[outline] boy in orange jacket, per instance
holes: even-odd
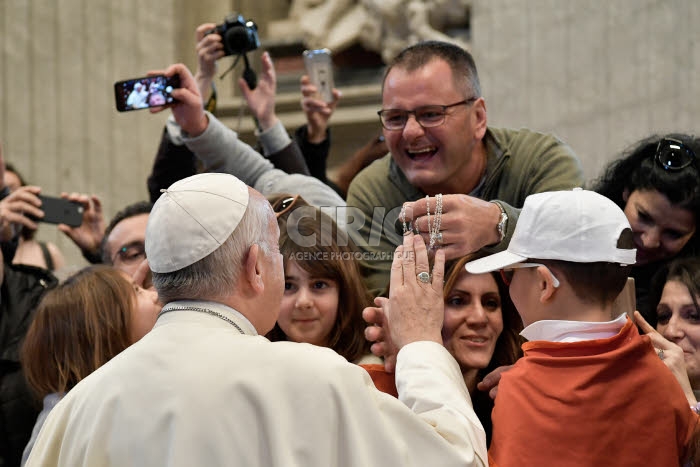
[[[510,280],[510,293],[526,327],[521,333],[529,342],[523,345],[524,355],[501,379],[493,414],[493,439],[488,453],[491,466],[579,466],[604,465],[627,466],[678,466],[684,459],[689,441],[698,421],[674,377],[661,360],[646,336],[640,336],[635,325],[624,314],[613,316],[613,302],[625,285],[630,265],[636,262],[633,235],[624,213],[610,200],[594,192],[577,189],[571,191],[548,192],[531,195],[526,199],[508,250],[468,263],[465,269],[474,274],[501,270],[506,281]]]

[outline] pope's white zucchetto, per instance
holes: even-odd
[[[227,240],[241,221],[249,202],[249,193],[247,185],[232,175],[220,173],[203,173],[186,178],[176,182],[163,192],[154,205],[148,220],[145,241],[145,249],[151,271],[158,273],[167,273],[177,271],[191,265],[204,258],[217,249]]]

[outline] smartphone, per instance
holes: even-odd
[[[114,84],[114,90],[116,106],[117,110],[121,112],[142,109],[170,104],[176,101],[172,96],[173,89],[180,87],[180,82],[178,74],[169,78],[163,75],[156,75],[119,81]]]
[[[332,59],[330,50],[326,48],[322,49],[308,50],[303,51],[303,57],[306,71],[312,83],[318,88],[319,92],[320,98],[329,103],[333,102],[333,97],[332,90],[334,85]]]
[[[34,221],[56,224],[65,224],[75,228],[82,224],[84,208],[82,204],[61,198],[39,195],[38,196],[42,203],[40,208],[44,213],[44,217],[39,219],[31,217]]]

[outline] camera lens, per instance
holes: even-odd
[[[235,26],[226,31],[225,35],[224,40],[228,46],[228,48],[236,53],[247,52],[248,36],[246,31],[243,27]]]

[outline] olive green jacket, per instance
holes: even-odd
[[[527,129],[518,130],[489,128],[484,139],[487,149],[487,167],[483,184],[475,195],[484,200],[498,200],[505,210],[509,218],[504,241],[489,249],[495,252],[506,248],[516,225],[520,210],[527,196],[534,193],[567,189],[584,185],[583,171],[579,160],[570,147],[554,136],[537,133]],[[412,186],[391,157],[387,156],[373,163],[358,174],[350,185],[347,200],[348,206],[357,208],[364,213],[364,224],[358,229],[349,228],[348,232],[361,252],[360,264],[366,285],[375,296],[381,293],[388,286],[393,252],[402,240],[394,227],[403,203],[425,197],[425,193]]]

